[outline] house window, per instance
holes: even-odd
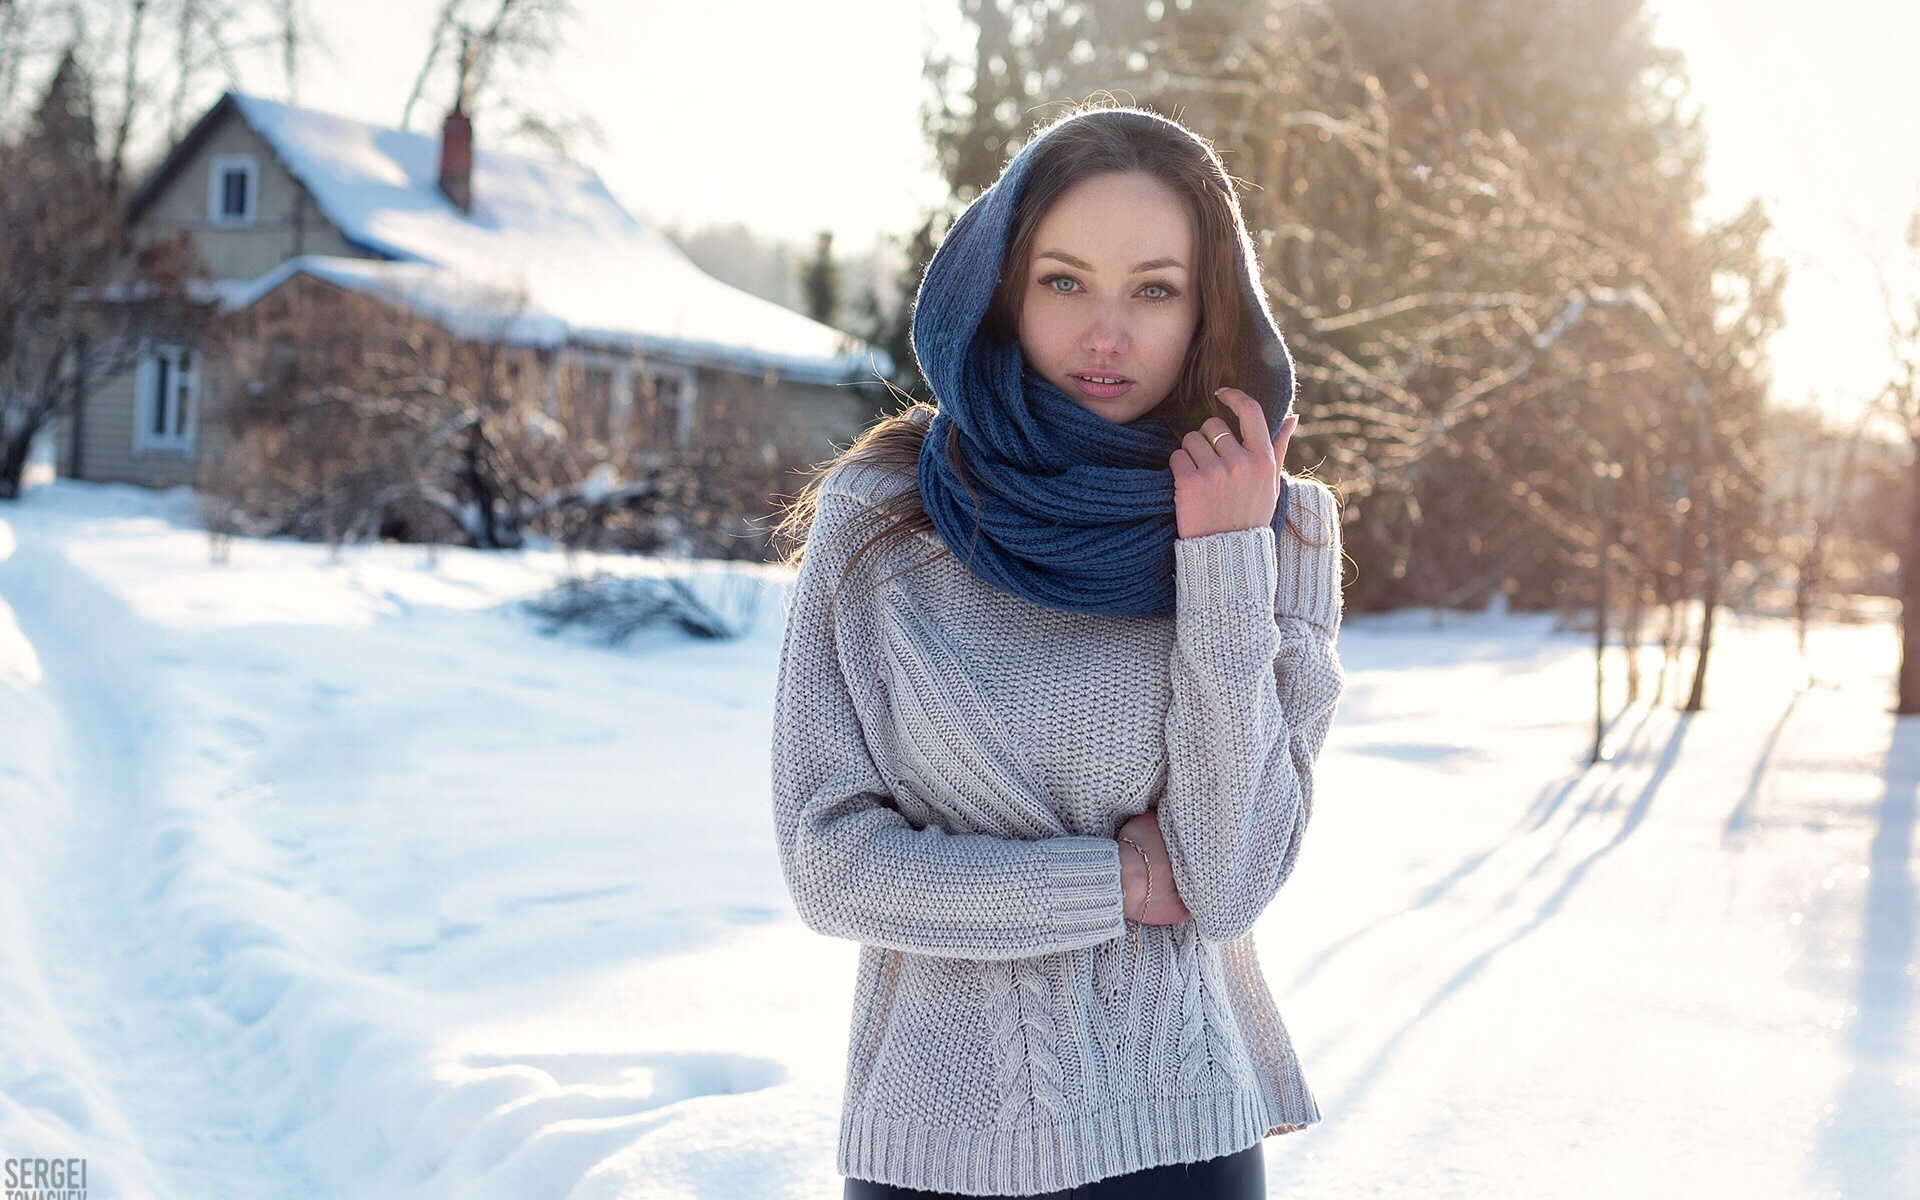
[[[691,436],[694,398],[693,374],[687,368],[655,368],[647,373],[647,389],[653,397],[654,423],[652,433],[655,446],[686,448]]]
[[[613,371],[608,367],[590,366],[584,369],[582,379],[582,400],[579,413],[581,430],[587,437],[600,442],[606,442],[611,435],[613,396]]]
[[[200,364],[194,351],[184,346],[154,345],[142,355],[136,371],[135,448],[141,451],[190,451],[197,425]]]
[[[247,155],[215,155],[211,162],[209,190],[209,219],[213,224],[236,225],[251,225],[257,218],[259,168],[257,159]]]

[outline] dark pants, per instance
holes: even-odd
[[[1262,1143],[1256,1143],[1243,1151],[1202,1162],[1165,1165],[1102,1179],[1082,1186],[1028,1198],[998,1198],[1002,1200],[1266,1200]],[[971,1200],[959,1194],[926,1191],[846,1178],[842,1200]],[[992,1200],[996,1198],[970,1198],[974,1200]]]

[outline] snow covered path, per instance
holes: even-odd
[[[811,934],[792,915],[773,853],[764,756],[781,611],[770,597],[750,637],[719,647],[665,637],[619,652],[540,635],[511,605],[560,573],[559,556],[348,548],[243,541],[215,568],[175,497],[61,482],[0,510],[0,1157],[84,1155],[91,1197],[837,1198],[832,1162],[855,947]],[[1808,687],[1788,632],[1771,622],[1729,621],[1700,715],[1640,703],[1613,721],[1611,761],[1587,768],[1591,651],[1544,618],[1414,614],[1354,619],[1341,639],[1351,681],[1325,758],[1309,849],[1258,930],[1264,965],[1328,1119],[1265,1145],[1273,1197],[1920,1197],[1919,722],[1887,711],[1895,640],[1886,626],[1815,630]]]
[[[282,1194],[311,1189],[311,1183],[253,1139],[218,1066],[200,1052],[210,1041],[201,1015],[188,1002],[196,989],[182,975],[164,930],[154,929],[142,897],[161,887],[191,843],[183,828],[155,829],[142,820],[146,788],[138,730],[147,722],[131,683],[140,667],[117,654],[116,632],[128,625],[108,594],[75,578],[72,566],[44,545],[31,544],[18,550],[8,572],[21,585],[7,589],[18,631],[35,650],[47,684],[38,748],[56,784],[41,795],[47,847],[31,864],[42,879],[34,891],[26,948],[46,987],[47,1016],[59,1020],[98,1092],[69,1097],[68,1122],[87,1132],[103,1121],[136,1152],[129,1163],[142,1187],[159,1193],[211,1197],[251,1194],[262,1185]],[[126,1135],[157,1126],[176,1126],[179,1139],[151,1144]]]

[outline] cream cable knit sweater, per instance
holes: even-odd
[[[815,523],[789,598],[771,745],[773,796],[780,860],[798,913],[814,931],[861,942],[836,1169],[840,1174],[913,1188],[984,1195],[1055,1191],[1154,1165],[1219,1157],[1320,1118],[1260,969],[1249,930],[1293,868],[1312,807],[1312,773],[1345,681],[1335,644],[1341,614],[1339,529],[1333,494],[1316,480],[1291,479],[1290,519],[1319,549],[1262,527],[1176,541],[1178,613],[1172,617],[1104,617],[1050,610],[980,583],[930,534],[863,561],[828,617],[827,599],[859,541],[846,527],[861,506],[915,484],[871,465],[841,464],[823,483]],[[1143,928],[1137,956],[1122,914],[1118,826],[1156,804],[1178,889],[1194,921]],[[874,580],[932,556],[935,561],[867,592]]]

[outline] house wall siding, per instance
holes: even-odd
[[[698,393],[695,404],[694,438],[712,435],[715,422],[726,423],[739,419],[751,420],[766,439],[777,446],[819,460],[850,444],[874,418],[873,399],[851,388],[802,383],[774,377],[701,369],[696,372]]]
[[[76,416],[74,410],[69,409],[54,421],[52,428],[56,451],[55,468],[57,475],[62,478],[76,477],[76,464],[74,460],[74,432]]]
[[[834,453],[851,443],[875,418],[872,400],[848,387],[833,387],[813,385],[789,385],[773,398],[773,403],[792,414],[816,434],[814,442],[819,458]]]
[[[199,462],[217,455],[226,443],[225,430],[217,402],[226,378],[220,363],[203,355],[196,434],[189,450],[136,449],[137,387],[138,372],[131,370],[102,380],[89,391],[86,410],[77,420],[72,413],[56,425],[57,470],[61,475],[100,482],[122,482],[155,488],[196,484]]]
[[[235,113],[230,113],[192,154],[164,190],[152,200],[135,229],[161,234],[184,230],[191,235],[214,278],[253,280],[296,255],[311,254],[366,258],[371,256],[351,246],[318,208],[307,189],[282,167],[269,146]],[[216,225],[208,218],[211,167],[214,157],[231,154],[251,156],[260,164],[255,222],[245,226]]]

